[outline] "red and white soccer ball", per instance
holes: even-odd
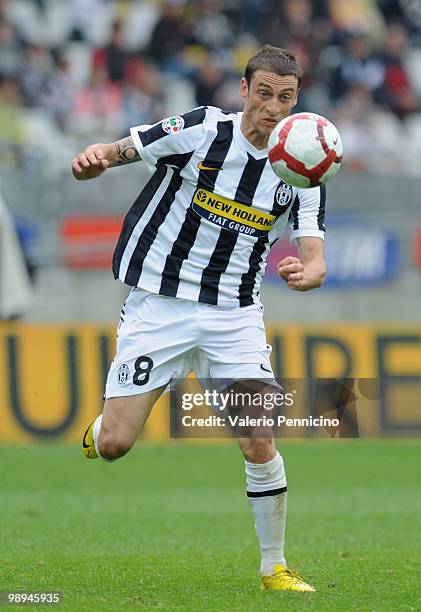
[[[272,131],[268,141],[268,157],[274,171],[285,183],[302,188],[308,188],[324,184],[336,175],[341,165],[343,153],[343,145],[337,128],[326,118],[317,114],[304,112],[292,115],[279,122]]]

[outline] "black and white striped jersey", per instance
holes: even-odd
[[[127,214],[113,258],[113,275],[128,285],[140,287],[155,293],[228,307],[247,306],[259,301],[259,291],[270,247],[281,235],[289,223],[292,239],[303,236],[324,237],[325,188],[298,189],[285,184],[274,174],[267,157],[267,149],[257,150],[240,131],[241,113],[226,112],[214,107],[199,107],[183,115],[166,119],[152,126],[138,126],[131,129],[131,136],[143,161],[153,173],[150,179]]]

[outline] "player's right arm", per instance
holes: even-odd
[[[157,163],[163,158],[171,158],[171,164],[176,166],[185,160],[180,154],[192,152],[202,143],[206,135],[204,125],[207,114],[207,107],[199,107],[180,116],[169,117],[153,125],[140,125],[131,128],[130,135],[122,140],[109,144],[98,143],[90,146],[73,160],[72,165],[73,174],[77,180],[87,180],[98,177],[108,168],[136,162],[142,160],[150,171],[155,171]]]
[[[74,177],[78,180],[87,180],[96,178],[102,174],[109,168],[136,162],[142,160],[138,152],[131,136],[110,144],[100,143],[91,145],[72,160],[72,170]]]

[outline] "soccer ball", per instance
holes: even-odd
[[[296,187],[305,188],[314,187],[324,184],[336,175],[341,165],[343,153],[343,145],[337,128],[328,120],[324,117],[313,113],[298,113],[285,118],[276,125],[271,134],[268,141],[268,156],[272,167],[277,176],[286,183]]]

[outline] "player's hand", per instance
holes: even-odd
[[[298,291],[306,291],[320,287],[323,283],[326,271],[326,267],[324,261],[315,260],[311,260],[304,265],[300,259],[296,257],[289,256],[278,262],[277,267],[278,274],[287,284],[290,289]]]
[[[72,170],[74,177],[78,180],[88,180],[100,176],[109,166],[109,162],[106,158],[105,152],[109,145],[99,143],[90,146],[84,151],[74,158],[72,162]]]
[[[304,266],[298,257],[289,256],[277,263],[277,270],[280,277],[282,279],[286,282],[289,288],[295,290],[304,291],[308,289],[305,284],[304,270]]]

